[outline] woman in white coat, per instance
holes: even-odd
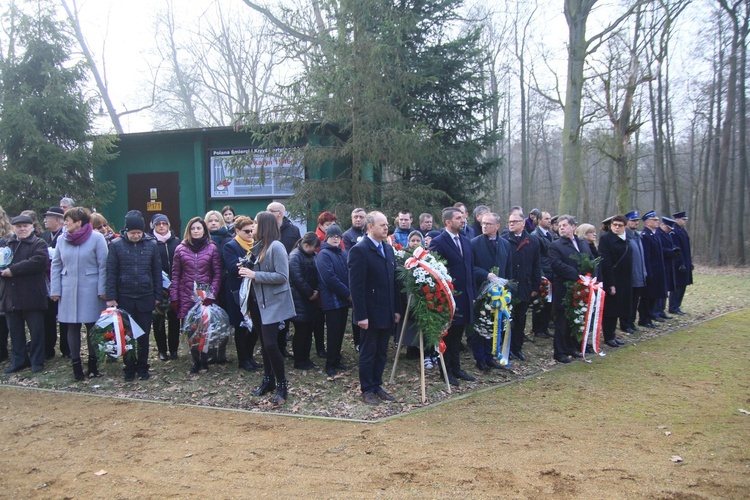
[[[108,249],[104,236],[91,228],[89,210],[79,207],[74,207],[67,210],[64,215],[65,235],[58,240],[51,266],[51,279],[50,296],[52,300],[59,301],[58,322],[67,324],[67,335],[74,376],[77,381],[85,380],[81,362],[81,325],[85,323],[87,334],[91,329],[105,307],[106,286],[106,269]],[[98,375],[95,349],[89,344],[88,375],[94,377]]]

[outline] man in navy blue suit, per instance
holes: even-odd
[[[474,382],[475,378],[469,375],[461,369],[459,354],[461,339],[467,326],[473,322],[473,305],[476,295],[476,281],[474,275],[474,264],[470,240],[462,233],[465,223],[465,217],[460,209],[453,207],[443,209],[442,216],[445,228],[440,234],[431,240],[429,250],[434,252],[446,261],[448,271],[452,279],[455,295],[456,309],[453,320],[444,339],[446,350],[444,356],[446,361],[449,384],[458,385],[458,379]]]
[[[496,278],[511,279],[512,273],[511,247],[508,241],[498,235],[501,219],[499,215],[494,213],[487,213],[482,216],[481,221],[482,234],[472,239],[471,244],[474,261],[474,275],[478,288],[487,280]],[[502,367],[492,354],[491,349],[491,341],[475,333],[470,343],[478,368],[484,372],[492,368],[501,369]],[[497,268],[497,274],[490,272],[493,268]]]
[[[388,235],[388,224],[386,216],[380,212],[371,212],[366,217],[367,235],[351,248],[348,260],[349,282],[353,308],[353,321],[360,329],[359,374],[363,401],[368,404],[378,405],[380,400],[395,401],[395,399],[382,388],[382,378],[387,358],[388,343],[393,331],[394,326],[401,318],[396,306],[395,257],[392,247],[384,243]]]

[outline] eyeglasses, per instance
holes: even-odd
[[[523,222],[522,218],[521,220],[509,220],[508,223],[511,224],[519,223]]]
[[[169,225],[168,223],[163,221],[160,221],[155,223],[155,226],[163,225],[167,226]]]
[[[481,225],[484,226],[492,226],[497,225],[497,223],[491,222],[482,222]]]
[[[252,229],[242,229],[241,231],[246,234],[252,234]]]
[[[613,228],[619,228],[624,227],[624,224],[620,223],[612,223],[611,226]]]

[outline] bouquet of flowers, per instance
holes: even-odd
[[[582,354],[584,351],[590,335],[593,339],[595,353],[599,351],[599,342],[603,312],[604,292],[601,283],[593,276],[601,258],[592,259],[587,253],[573,256],[578,262],[579,269],[582,273],[577,281],[566,284],[567,291],[563,301],[566,316],[572,333],[581,344]]]
[[[410,315],[424,335],[427,348],[434,348],[439,347],[441,353],[445,351],[445,345],[442,339],[451,323],[455,310],[455,305],[452,280],[443,261],[423,248],[418,248],[413,251],[412,256],[404,262],[404,266],[399,273],[399,279],[403,284],[406,291],[411,297]]]
[[[99,363],[103,363],[108,356],[113,359],[122,358],[132,359],[136,356],[137,346],[135,339],[141,336],[144,332],[126,311],[112,307],[104,310],[92,329],[89,333],[90,342],[96,353]]]
[[[11,265],[13,258],[13,251],[8,246],[0,247],[0,270],[4,270]]]
[[[500,363],[505,366],[509,364],[510,336],[505,334],[509,329],[512,308],[511,303],[512,295],[510,290],[511,282],[501,278],[494,278],[483,282],[474,305],[474,312],[475,320],[474,329],[476,333],[485,338],[492,340],[492,354],[500,359]],[[492,274],[497,273],[497,269],[492,269]]]
[[[547,278],[543,276],[542,281],[539,287],[537,295],[532,302],[532,312],[536,314],[540,313],[545,303],[549,302],[550,294],[550,282]]]
[[[243,320],[240,325],[252,331],[253,323],[249,311],[249,305],[251,284],[252,280],[249,278],[243,278],[241,284],[240,288],[235,299],[239,305]],[[248,252],[246,257],[239,259],[238,266],[253,269],[257,259],[251,252]]]
[[[230,328],[228,315],[222,308],[215,304],[207,305],[203,304],[204,299],[213,299],[209,285],[194,284],[194,294],[195,304],[189,311],[184,321],[183,330],[187,337],[191,351],[207,354],[209,359],[218,359],[218,351],[226,347],[230,333]]]
[[[166,315],[170,308],[169,289],[171,285],[171,281],[168,276],[166,272],[162,271],[163,291],[162,296],[159,303],[156,307],[153,313],[154,317],[161,316],[166,316]]]

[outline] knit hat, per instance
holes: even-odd
[[[143,217],[139,215],[135,214],[130,214],[125,217],[124,229],[127,233],[129,231],[136,230],[145,231],[145,223]]]
[[[170,222],[167,216],[163,214],[159,213],[155,215],[154,215],[151,221],[151,225],[152,229],[156,226],[157,223],[162,222],[166,222],[170,226]]]
[[[326,238],[327,239],[332,236],[337,236],[342,237],[343,234],[341,228],[336,224],[331,224],[327,229],[325,234]]]
[[[45,216],[54,216],[62,218],[64,216],[64,212],[62,208],[55,206],[51,206],[48,210],[44,215]]]

